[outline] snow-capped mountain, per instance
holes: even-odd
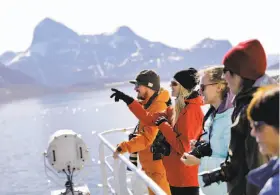
[[[13,70],[0,63],[0,86],[15,85],[24,85],[26,84],[31,85],[38,84],[34,79],[17,70]]]
[[[6,52],[1,55],[0,56],[0,63],[4,64],[8,64],[15,56],[16,58],[17,53],[16,53],[12,51],[8,51]]]
[[[88,83],[101,82],[109,79],[122,81],[134,78],[137,73],[144,69],[153,69],[157,71],[163,79],[169,78],[177,71],[191,66],[199,69],[207,65],[220,64],[223,56],[232,46],[227,40],[215,40],[208,38],[203,40],[188,50],[173,48],[161,43],[150,41],[134,33],[129,27],[125,26],[120,27],[113,32],[94,35],[80,35],[64,25],[51,19],[46,18],[37,25],[34,31],[32,43],[29,48],[22,52],[16,53],[4,53],[0,58],[0,62],[4,62],[5,65],[12,69],[18,70],[31,77],[43,84],[50,86],[68,86],[83,83]]]

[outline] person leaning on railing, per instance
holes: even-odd
[[[161,113],[152,113],[146,110],[136,101],[131,97],[118,90],[114,89],[114,97],[125,101],[130,109],[139,120],[149,125],[157,125],[171,147],[170,155],[163,157],[163,162],[166,170],[168,182],[169,182],[172,195],[178,195],[182,194],[195,195],[199,195],[198,172],[198,166],[187,167],[183,164],[180,159],[183,153],[190,150],[190,140],[197,139],[202,132],[203,113],[201,107],[202,103],[202,99],[198,92],[195,88],[199,82],[197,72],[194,68],[188,68],[190,69],[179,71],[174,75],[174,79],[171,83],[172,92],[172,96],[176,98],[175,109],[174,113],[170,107]],[[161,149],[162,147],[157,148]]]
[[[125,141],[119,144],[114,154],[115,159],[119,153],[126,153],[124,152],[135,153],[129,160],[134,160],[135,164],[137,161],[137,154],[134,152],[139,152],[139,160],[145,173],[166,192],[167,195],[171,194],[169,184],[167,180],[166,171],[162,161],[162,157],[161,153],[153,153],[150,148],[156,142],[162,137],[159,132],[156,126],[147,125],[144,121],[140,119],[138,124],[135,129],[135,132],[130,136],[129,141]],[[146,110],[152,113],[164,111],[168,107],[168,103],[170,98],[168,91],[160,88],[160,80],[159,76],[154,71],[150,70],[143,70],[137,75],[136,80],[129,82],[134,84],[134,88],[138,95],[138,99],[142,101],[137,101],[142,109]],[[117,101],[121,98],[114,93],[111,97]],[[132,103],[133,98],[126,98],[124,99],[128,104],[128,102]],[[154,194],[151,189],[148,188],[150,195]]]

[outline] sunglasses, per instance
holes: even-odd
[[[179,83],[176,81],[171,81],[171,86],[178,86]]]
[[[136,83],[135,84],[135,88],[139,88],[141,85],[142,84]]]
[[[227,71],[228,72],[232,75],[233,75],[233,72],[230,70],[226,68],[223,68],[223,72],[225,75]]]
[[[213,83],[209,84],[200,84],[200,90],[203,91],[205,90],[206,86],[218,84],[219,83]]]

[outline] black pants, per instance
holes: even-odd
[[[171,194],[174,195],[199,195],[199,187],[174,187],[170,186]]]

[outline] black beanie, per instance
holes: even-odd
[[[192,90],[198,83],[199,82],[198,79],[197,70],[193,68],[188,68],[190,69],[180,71],[178,72],[174,75],[174,80],[175,78],[177,82],[181,84],[184,88],[188,90]]]

